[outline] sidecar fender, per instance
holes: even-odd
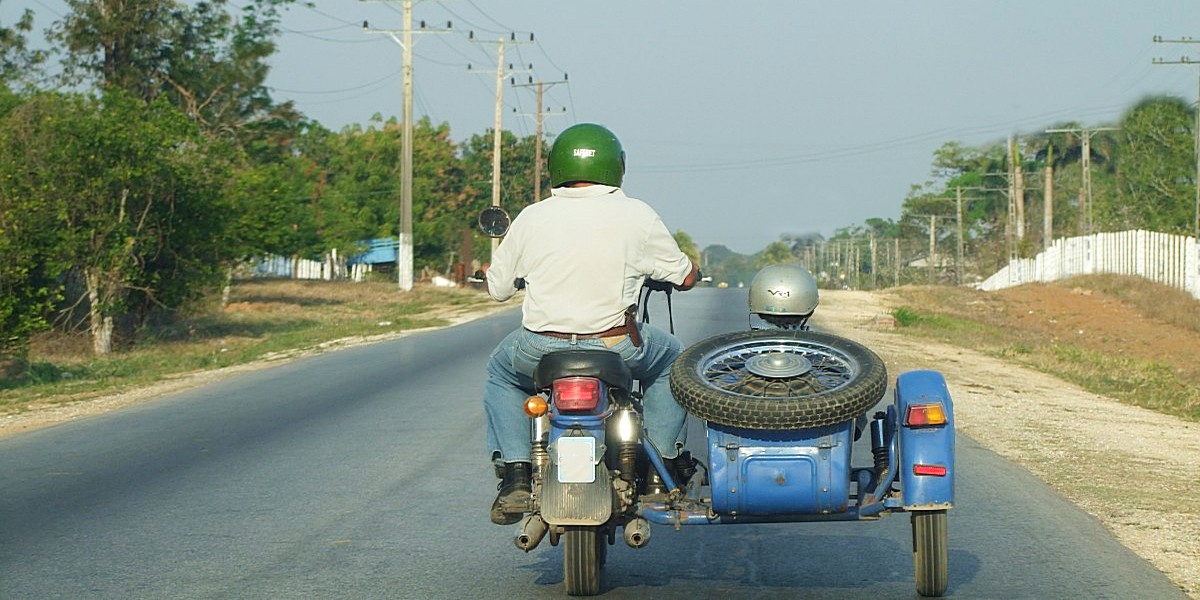
[[[954,498],[954,427],[953,404],[943,376],[937,371],[921,370],[903,373],[897,378],[895,389],[899,443],[899,474],[905,510],[939,510],[952,507]]]

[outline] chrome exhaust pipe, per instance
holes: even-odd
[[[624,528],[624,541],[631,547],[636,549],[644,547],[650,541],[651,532],[649,522],[645,519],[639,517],[627,523]]]
[[[516,546],[526,552],[530,551],[537,547],[547,533],[547,525],[539,514],[532,514],[523,518],[519,525],[519,529],[518,534],[515,539]]]

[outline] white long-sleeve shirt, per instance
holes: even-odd
[[[504,301],[515,295],[514,279],[525,278],[526,292],[523,304],[523,326],[530,330],[585,334],[604,331],[623,323],[625,308],[636,303],[644,277],[681,284],[692,269],[691,260],[682,252],[656,212],[644,202],[626,196],[620,188],[596,185],[582,187],[553,189],[551,197],[523,209],[513,221],[510,230],[497,249],[487,273],[488,291],[495,300]]]

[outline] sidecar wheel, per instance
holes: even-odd
[[[919,595],[926,597],[941,597],[948,587],[948,543],[947,514],[945,510],[915,512],[911,513],[916,588]]]
[[[607,541],[600,533],[598,527],[588,526],[567,527],[562,537],[564,545],[563,565],[564,569],[564,584],[567,594],[573,596],[590,596],[600,594],[600,569],[607,551]]]
[[[862,345],[844,338],[819,332],[763,330],[722,334],[703,341],[684,350],[673,365],[670,380],[672,393],[681,406],[693,414],[714,423],[744,428],[777,430],[819,427],[843,422],[866,412],[883,397],[887,384],[886,367],[878,355]]]

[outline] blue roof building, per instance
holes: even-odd
[[[348,265],[362,264],[377,265],[387,264],[394,265],[397,260],[398,239],[393,238],[379,238],[375,239],[359,241],[360,245],[366,246],[367,250],[360,254],[350,257],[347,261]]]

